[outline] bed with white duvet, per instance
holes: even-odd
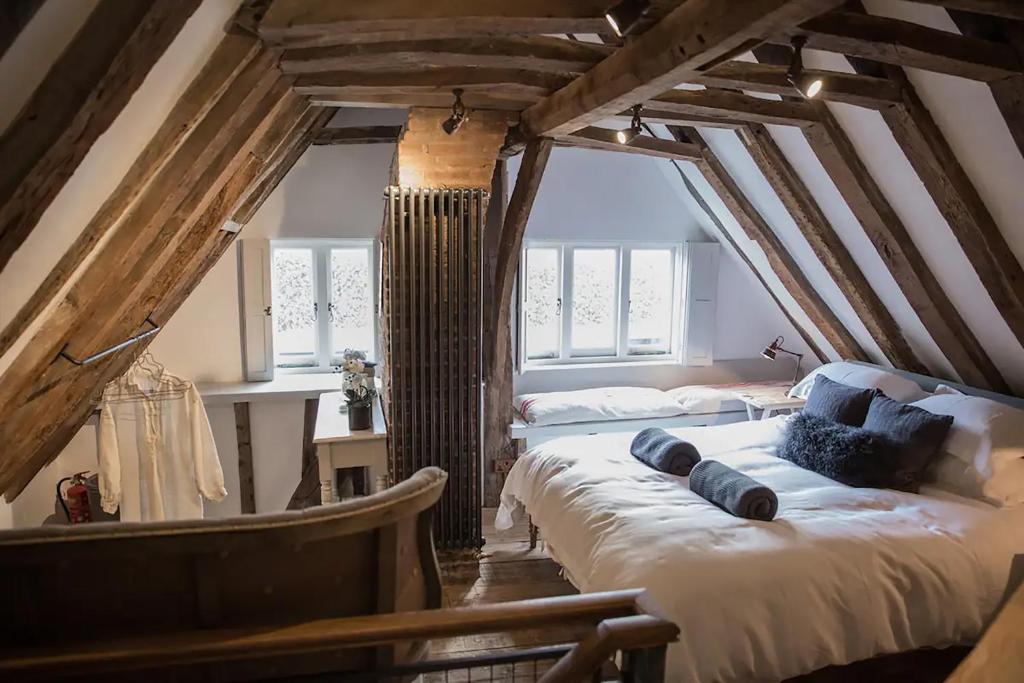
[[[696,445],[705,459],[716,459],[770,486],[778,494],[779,510],[774,522],[759,522],[733,517],[689,491],[686,480],[652,470],[629,455],[632,432],[565,437],[544,443],[521,456],[509,475],[502,494],[497,523],[502,528],[527,511],[570,580],[583,592],[635,587],[646,588],[681,629],[681,640],[668,649],[668,681],[777,681],[833,665],[925,647],[942,647],[974,641],[996,610],[1006,587],[1012,557],[1024,551],[1024,507],[997,507],[927,487],[917,494],[845,486],[773,456],[774,447],[788,416],[761,421],[668,430]]]

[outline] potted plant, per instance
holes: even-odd
[[[343,355],[343,361],[341,367],[343,376],[342,389],[346,397],[349,426],[350,431],[372,429],[372,403],[377,394],[372,373],[367,371],[365,352],[346,348]]]

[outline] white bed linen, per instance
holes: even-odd
[[[669,417],[683,414],[684,410],[679,403],[665,392],[658,389],[646,387],[603,387],[599,388],[569,391],[522,394],[514,399],[513,405],[528,424],[540,426],[597,421]]]
[[[669,431],[694,443],[706,458],[719,460],[774,488],[779,498],[779,514],[774,522],[758,522],[732,517],[689,491],[686,480],[649,469],[628,455],[631,432],[567,437],[545,443],[519,457],[503,488],[496,526],[504,528],[525,508],[574,583],[584,592],[640,587],[647,589],[681,629],[681,640],[668,649],[669,681],[773,681],[803,674],[823,667],[926,646],[945,646],[974,640],[997,607],[1006,585],[1012,555],[1024,551],[1024,516],[1021,508],[1001,509],[932,489],[921,495],[847,487],[770,455],[787,416],[768,420]]]

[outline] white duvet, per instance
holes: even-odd
[[[668,649],[669,681],[776,681],[835,664],[842,664],[882,654],[974,641],[997,608],[1007,582],[1012,555],[1024,551],[1024,508],[1000,509],[931,489],[917,495],[886,490],[850,488],[772,456],[773,448],[787,417],[768,420],[669,431],[694,443],[705,458],[719,460],[774,488],[779,498],[779,512],[774,522],[758,522],[732,517],[689,491],[686,479],[660,473],[634,460],[628,452],[632,432],[566,437],[544,443],[520,457],[505,483],[496,525],[506,527],[526,508],[541,531],[551,553],[582,592],[636,587],[646,588],[681,629],[681,640]]]

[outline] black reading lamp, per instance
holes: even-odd
[[[800,367],[803,354],[798,353],[787,350],[782,347],[784,340],[783,336],[778,336],[771,344],[764,348],[760,355],[769,360],[775,361],[779,352],[791,355],[796,358],[796,364],[793,382],[795,384],[798,380],[800,376]]]

